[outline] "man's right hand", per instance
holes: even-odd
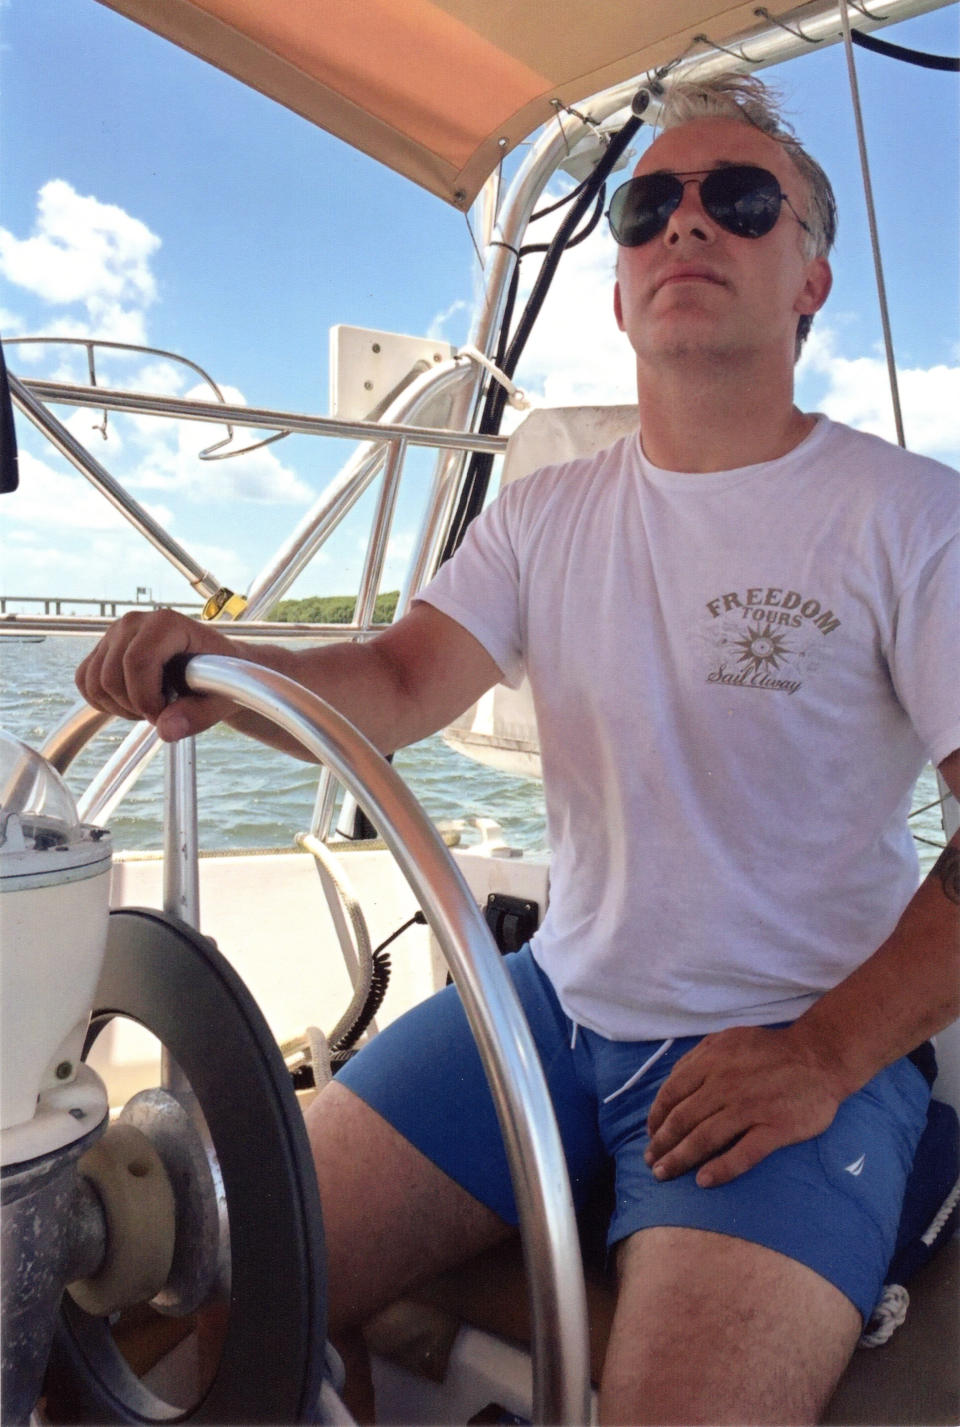
[[[164,609],[151,613],[129,612],[113,625],[76,672],[78,690],[96,708],[124,718],[149,720],[164,740],[171,742],[202,731],[224,718],[238,731],[301,758],[310,758],[299,742],[272,723],[219,696],[186,694],[167,704],[162,690],[164,666],[175,656],[201,653],[233,656],[273,669],[313,691],[345,716],[385,754],[443,728],[500,678],[500,670],[486,650],[464,627],[426,603],[417,603],[409,613],[369,641],[357,642],[346,629],[344,641],[298,652],[279,645],[250,644],[225,637],[218,628]]]
[[[228,639],[211,625],[202,623],[170,610],[162,609],[150,613],[128,612],[115,623],[78,667],[75,677],[78,689],[89,704],[105,712],[128,719],[145,719],[154,724],[161,738],[171,742],[202,731],[229,715],[234,706],[228,698],[187,694],[168,704],[162,691],[164,667],[175,655],[203,653],[244,657],[243,647]]]

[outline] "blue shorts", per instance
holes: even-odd
[[[665,1183],[656,1180],[642,1158],[648,1142],[646,1119],[655,1096],[677,1060],[697,1043],[697,1037],[678,1038],[672,1043],[611,1041],[571,1022],[527,947],[504,959],[528,1018],[557,1114],[575,1202],[581,1210],[614,1163],[615,1199],[606,1242],[611,1246],[644,1227],[673,1226],[712,1230],[761,1244],[804,1263],[844,1292],[867,1321],[879,1297],[894,1249],[905,1184],[926,1118],[930,1088],[920,1071],[907,1059],[895,1063],[842,1103],[831,1127],[821,1136],[776,1151],[726,1186],[699,1188],[693,1171]],[[450,986],[387,1027],[339,1072],[338,1080],[362,1098],[447,1175],[510,1224],[518,1219],[499,1123],[456,988]]]

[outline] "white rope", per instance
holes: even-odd
[[[928,1247],[932,1247],[954,1209],[960,1201],[960,1179],[958,1179],[937,1214],[921,1237],[921,1242]]]
[[[872,1348],[884,1345],[905,1320],[910,1300],[906,1288],[898,1284],[886,1284],[883,1293],[871,1316],[867,1329],[859,1340],[858,1346],[864,1348]]]
[[[515,385],[512,381],[489,357],[484,354],[473,344],[468,344],[457,348],[457,356],[465,356],[476,362],[487,370],[502,387],[507,391],[509,404],[519,410],[528,410],[531,406],[523,391]]]
[[[355,941],[355,946],[340,945],[349,970],[348,948],[355,956],[358,964],[357,974],[353,979],[353,995],[348,1007],[328,1036],[329,1043],[334,1046],[356,1023],[369,995],[373,973],[373,960],[371,943],[365,919],[354,890],[342,868],[320,839],[311,833],[297,834],[296,842],[314,857],[336,926],[336,909],[331,899],[331,887],[348,917]]]
[[[902,447],[906,447],[891,330],[868,159],[847,5],[847,0],[841,0],[840,11],[851,95],[856,126],[861,169],[871,242],[893,411],[898,443]]]
[[[315,1026],[307,1026],[305,1036],[316,1089],[321,1090],[332,1080],[333,1074],[329,1044],[323,1032]]]

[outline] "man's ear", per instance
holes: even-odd
[[[795,311],[801,314],[813,316],[825,303],[831,290],[833,281],[831,268],[825,257],[815,257],[808,264],[805,282],[795,304]]]
[[[619,282],[615,281],[613,296],[614,315],[619,329],[624,331],[622,304]]]

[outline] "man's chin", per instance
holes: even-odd
[[[671,330],[662,330],[649,336],[637,350],[638,359],[656,364],[684,362],[702,364],[724,363],[738,365],[747,359],[750,349],[729,335],[718,333],[716,327],[686,323],[673,325]]]

